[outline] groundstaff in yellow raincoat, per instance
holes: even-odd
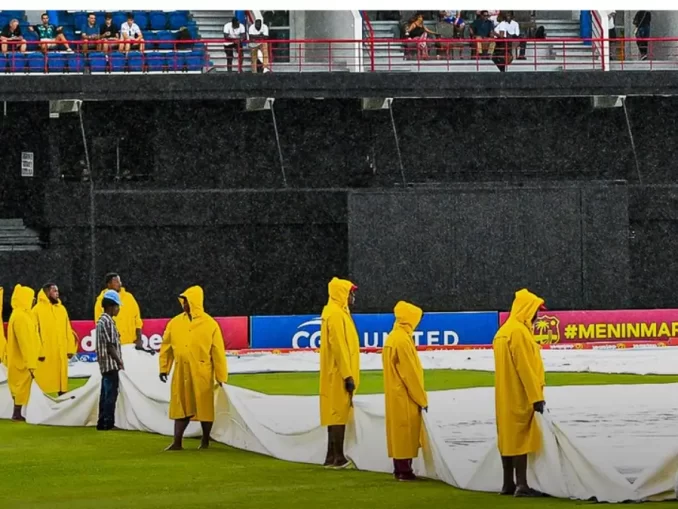
[[[3,317],[3,307],[4,291],[3,287],[0,287],[0,364],[6,364],[6,339],[4,329],[2,315]]]
[[[495,366],[495,397],[498,446],[502,459],[504,474],[502,494],[520,496],[542,496],[527,486],[527,455],[539,451],[541,444],[541,434],[534,412],[543,413],[545,377],[540,348],[534,339],[532,325],[538,311],[544,308],[544,301],[525,289],[516,292],[509,318],[496,334],[493,343]]]
[[[201,287],[193,286],[180,295],[180,299],[184,312],[171,320],[164,332],[159,361],[161,381],[165,383],[173,365],[174,369],[172,378],[169,417],[175,421],[174,441],[167,450],[182,450],[182,439],[185,430],[191,420],[201,422],[203,434],[201,448],[208,448],[214,417],[215,381],[220,384],[227,383],[228,374],[224,343],[221,329],[215,320],[205,312],[203,305],[204,295]]]
[[[94,308],[94,320],[96,324],[103,313],[102,300],[106,291],[111,290],[118,292],[121,300],[120,313],[113,319],[120,334],[121,344],[135,344],[137,350],[144,350],[142,339],[142,328],[143,324],[139,306],[133,295],[122,287],[120,277],[117,273],[110,273],[105,275],[105,287],[98,296]],[[149,348],[148,352],[155,354]]]
[[[68,360],[77,352],[76,338],[71,326],[67,310],[60,300],[58,287],[51,283],[44,286],[38,295],[38,301],[33,310],[45,360],[38,365],[35,376],[36,380],[43,392],[63,394],[68,391]]]
[[[40,342],[34,317],[31,311],[35,293],[31,288],[20,285],[16,285],[13,292],[11,301],[12,311],[8,325],[7,337],[7,352],[6,350],[9,389],[14,400],[13,420],[25,420],[22,416],[22,407],[28,403],[33,376],[38,364],[38,357],[42,358],[40,350]]]
[[[422,317],[422,309],[401,300],[394,308],[395,324],[384,345],[382,357],[384,379],[386,428],[388,455],[393,459],[395,479],[406,481],[416,479],[412,469],[412,459],[417,457],[422,443],[422,410],[427,411],[428,407],[427,395],[424,388],[424,374],[414,342],[413,334]]]
[[[357,288],[352,282],[334,277],[328,285],[329,300],[321,315],[320,372],[319,396],[321,426],[328,426],[328,448],[324,466],[338,469],[347,468],[350,464],[344,453],[344,442],[346,425],[352,416],[352,398],[359,385],[360,377],[360,351],[359,338],[349,308],[355,301],[355,292]]]

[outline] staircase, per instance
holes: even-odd
[[[40,251],[42,248],[38,233],[26,227],[21,219],[0,219],[0,251],[6,252],[9,251]]]
[[[203,39],[224,39],[223,29],[224,25],[232,21],[234,15],[234,11],[191,11],[194,20]],[[211,61],[215,71],[227,72],[227,62],[222,43],[206,43],[210,61]],[[250,51],[244,50],[243,70],[247,71],[251,69],[250,60]],[[234,54],[233,65],[234,72],[237,72],[237,55]]]
[[[552,56],[557,60],[561,62],[565,62],[565,65],[581,63],[590,65],[593,59],[593,46],[582,43],[569,42],[565,44],[555,42],[552,46]],[[580,23],[578,20],[564,19],[539,19],[535,21],[537,26],[544,26],[547,39],[559,39],[580,38]]]

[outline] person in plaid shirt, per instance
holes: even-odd
[[[120,335],[113,318],[120,312],[121,300],[116,291],[110,290],[103,294],[102,304],[104,311],[97,323],[96,330],[96,348],[99,365],[102,377],[97,429],[102,431],[114,429],[116,405],[119,387],[119,371],[124,369],[121,350]]]

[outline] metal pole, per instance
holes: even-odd
[[[96,273],[96,245],[95,222],[95,193],[94,180],[91,167],[84,123],[82,110],[83,104],[81,101],[78,109],[78,113],[80,122],[81,133],[84,147],[86,167],[89,173],[89,179],[90,183],[89,190],[89,194],[90,208],[89,212],[90,220],[90,272],[89,276],[90,290],[90,301],[93,302],[96,295],[95,281]]]
[[[284,187],[288,187],[283,157],[279,136],[275,112],[274,109],[274,104],[271,104],[271,108],[272,118],[275,134],[280,163],[282,175],[283,179]]]
[[[401,153],[394,117],[392,109],[392,101],[389,105],[389,110],[396,148],[400,169],[402,181],[404,186],[406,186],[406,181]]]

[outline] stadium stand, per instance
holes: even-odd
[[[0,56],[0,73],[80,73],[88,71],[92,73],[124,73],[201,72],[208,63],[204,44],[200,42],[192,43],[183,43],[177,40],[179,30],[185,28],[189,35],[189,40],[199,40],[200,36],[197,25],[189,11],[133,11],[134,21],[142,31],[145,42],[145,52],[131,51],[126,54],[117,50],[117,44],[109,54],[102,51],[91,51],[86,55],[80,52],[50,51],[46,57],[38,49],[38,35],[30,30],[25,11],[0,11],[0,28],[8,24],[10,20],[15,18],[19,20],[22,34],[28,43],[26,53],[10,52]],[[51,24],[63,27],[63,33],[75,49],[81,39],[81,28],[87,24],[88,11],[55,11],[58,20],[50,19]],[[118,27],[127,21],[127,12],[112,12],[113,24]],[[95,12],[97,26],[104,24],[105,11]]]

